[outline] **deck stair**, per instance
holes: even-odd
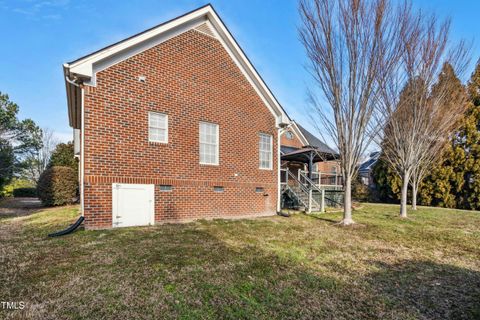
[[[303,183],[290,171],[288,171],[288,177],[290,182],[288,184],[284,184],[283,187],[282,193],[286,193],[289,197],[297,201],[299,205],[306,210],[313,211],[319,211],[321,208],[320,203],[312,197],[312,192],[314,191],[310,188],[308,184]]]
[[[339,196],[343,195],[343,191],[335,189],[333,190],[320,186],[309,178],[305,172],[299,171],[297,175],[289,170],[283,170],[282,189],[281,188],[283,204],[282,207],[285,207],[286,201],[285,199],[288,199],[288,207],[294,207],[307,212],[316,211],[324,211],[326,205],[335,207],[342,205]]]

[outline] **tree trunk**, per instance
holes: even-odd
[[[412,186],[412,210],[417,210],[417,189],[418,189],[416,181],[413,181]]]
[[[344,201],[344,215],[343,219],[340,223],[340,224],[345,225],[350,225],[354,223],[353,219],[352,218],[352,213],[351,182],[351,177],[347,176],[345,180]]]
[[[401,200],[400,207],[400,217],[405,218],[407,217],[407,200],[409,181],[410,175],[408,171],[404,171],[402,178]]]

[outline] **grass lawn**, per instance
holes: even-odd
[[[405,221],[397,217],[398,207],[386,205],[364,205],[353,213],[358,225],[351,227],[340,227],[334,224],[342,218],[340,213],[313,215],[296,214],[289,218],[274,217],[234,221],[202,221],[186,224],[98,231],[82,231],[60,238],[48,239],[45,234],[63,228],[77,217],[78,207],[43,209],[28,216],[0,218],[0,301],[22,301],[27,304],[23,310],[0,310],[0,318],[97,319],[205,318],[222,319],[322,318],[334,319],[480,319],[480,213],[437,209],[421,209]]]

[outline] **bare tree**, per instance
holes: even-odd
[[[310,71],[315,81],[320,97],[314,90],[310,91],[313,122],[317,124],[317,128],[322,136],[327,136],[335,143],[340,155],[341,168],[344,179],[344,216],[341,224],[348,225],[353,223],[351,208],[351,184],[357,174],[358,162],[378,133],[384,122],[383,114],[379,112],[382,90],[401,57],[400,34],[405,27],[404,22],[405,6],[395,8],[386,0],[300,0],[299,8],[302,20],[300,31],[300,37],[308,55]]]
[[[430,102],[433,106],[432,114],[430,119],[433,123],[430,128],[429,133],[430,144],[427,143],[427,148],[420,153],[420,156],[414,167],[410,181],[412,189],[412,210],[417,210],[417,200],[418,188],[423,180],[428,174],[433,165],[440,159],[444,148],[450,140],[452,134],[458,129],[461,124],[460,120],[466,111],[467,107],[466,89],[461,82],[456,76],[453,68],[450,64],[445,63],[439,77],[438,81],[434,86],[431,93]]]
[[[39,180],[40,176],[47,167],[50,160],[51,155],[59,141],[55,138],[54,133],[51,129],[47,128],[43,128],[41,131],[41,145],[37,148],[31,152],[30,156],[26,159],[25,163],[25,167],[24,174],[27,178],[36,184]]]
[[[419,12],[414,14],[410,13],[407,18],[409,27],[401,34],[403,61],[396,70],[395,81],[388,83],[383,92],[384,106],[384,111],[389,117],[384,130],[382,148],[386,160],[402,179],[400,217],[407,217],[407,198],[408,186],[412,182],[415,195],[419,184],[442,148],[464,111],[464,104],[460,103],[452,105],[445,103],[453,85],[447,81],[435,83],[442,71],[442,66],[455,66],[459,71],[465,67],[467,59],[467,51],[462,43],[449,50],[448,45],[450,20],[439,22],[434,15],[427,17]]]

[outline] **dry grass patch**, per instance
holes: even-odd
[[[26,309],[16,311],[0,310],[0,318],[105,319],[155,318],[268,319],[274,318],[397,319],[480,319],[480,213],[421,208],[406,220],[397,218],[398,206],[366,205],[354,212],[354,218],[362,227],[340,227],[334,223],[342,218],[340,213],[307,216],[298,213],[289,218],[277,217],[232,221],[220,220],[140,228],[130,228],[101,231],[81,231],[61,238],[47,239],[46,234],[74,221],[78,213],[76,207],[45,209],[29,216],[0,219],[0,251],[3,260],[0,266],[0,301],[26,301]]]

